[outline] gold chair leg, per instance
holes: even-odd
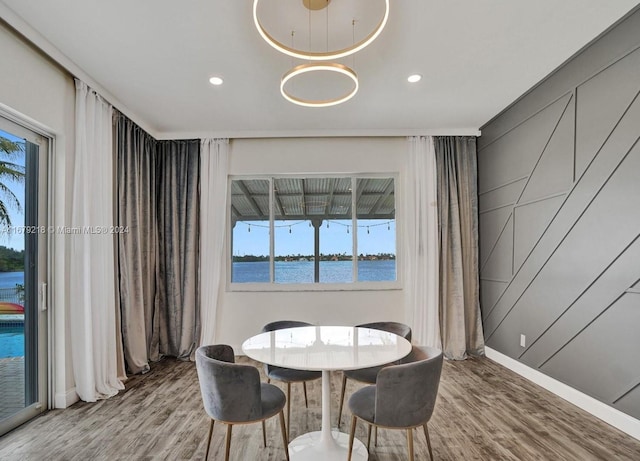
[[[303,387],[305,402],[305,407],[308,408],[307,390],[306,384],[307,383],[303,381]]]
[[[426,422],[423,426],[426,439],[428,447],[429,454],[430,456],[430,460],[433,461],[432,447],[431,446],[429,434],[427,425]]]
[[[338,427],[340,427],[341,420],[341,416],[343,405],[347,379],[346,375],[343,374],[341,392],[339,408],[338,417]]]
[[[287,439],[290,439],[290,432],[291,422],[290,415],[291,407],[290,403],[291,391],[291,384],[289,381],[287,384],[286,406],[287,408]]]
[[[279,414],[282,438],[284,446],[286,458],[287,461],[289,461],[289,452],[288,447],[287,430],[285,424],[284,412],[282,410]]]
[[[208,458],[212,436],[214,426],[214,422],[215,422],[212,418],[211,421],[208,436],[206,449],[205,460],[206,461],[208,460]]]
[[[225,456],[225,461],[229,461],[230,452],[230,448],[232,432],[232,424],[228,424],[227,427],[226,439]]]
[[[409,452],[409,461],[414,461],[414,455],[413,438],[413,434],[412,429],[407,429],[408,450]]]
[[[351,461],[351,458],[353,446],[355,432],[357,420],[357,418],[354,414],[352,417],[351,429],[350,430],[349,439],[348,454],[347,461]]]
[[[265,424],[265,420],[262,420],[262,427],[263,441],[263,445],[265,449],[267,446],[266,431]]]
[[[368,426],[367,444],[367,450],[371,449],[370,448],[370,442],[371,438],[372,426],[370,423]]]

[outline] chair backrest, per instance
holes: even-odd
[[[271,322],[267,324],[262,328],[262,332],[268,332],[282,329],[298,327],[312,326],[312,324],[307,322],[290,320],[283,320]]]
[[[369,328],[393,333],[399,336],[403,337],[409,341],[411,341],[412,333],[411,328],[407,325],[399,322],[387,321],[381,321],[379,322],[374,322],[357,325],[357,327]]]
[[[378,373],[376,383],[375,416],[375,424],[391,427],[410,427],[424,424],[428,422],[433,412],[437,396],[443,361],[443,355],[440,350],[428,347],[413,346],[410,356],[416,360],[409,362],[385,367]]]
[[[313,324],[306,322],[302,321],[288,320],[281,320],[268,323],[262,328],[262,332],[268,332],[282,329],[300,327],[313,326]],[[267,375],[273,370],[280,367],[273,366],[265,363],[264,368]]]
[[[229,422],[244,422],[259,419],[262,413],[261,390],[259,371],[253,366],[234,363],[234,352],[230,345],[210,345],[199,347],[196,352],[196,365],[204,407],[208,415],[215,420]]]

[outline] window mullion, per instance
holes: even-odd
[[[273,284],[275,281],[275,271],[274,264],[275,260],[274,256],[275,248],[275,237],[274,233],[275,229],[274,222],[274,205],[275,201],[274,196],[274,180],[272,176],[269,180],[269,188],[270,192],[269,197],[269,259],[270,281]]]
[[[358,280],[357,242],[357,199],[358,195],[357,186],[357,178],[352,176],[351,181],[352,196],[351,194],[352,204],[351,208],[352,210],[352,278],[353,276],[352,283],[356,283]]]

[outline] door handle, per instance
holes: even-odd
[[[41,286],[41,311],[46,311],[48,307],[47,304],[47,283],[43,282]]]

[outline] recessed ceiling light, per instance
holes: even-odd
[[[209,78],[209,82],[213,85],[220,85],[223,83],[223,79],[219,77],[214,77],[216,76]]]
[[[407,78],[408,82],[413,83],[419,82],[422,78],[422,75],[418,74],[412,74]]]

